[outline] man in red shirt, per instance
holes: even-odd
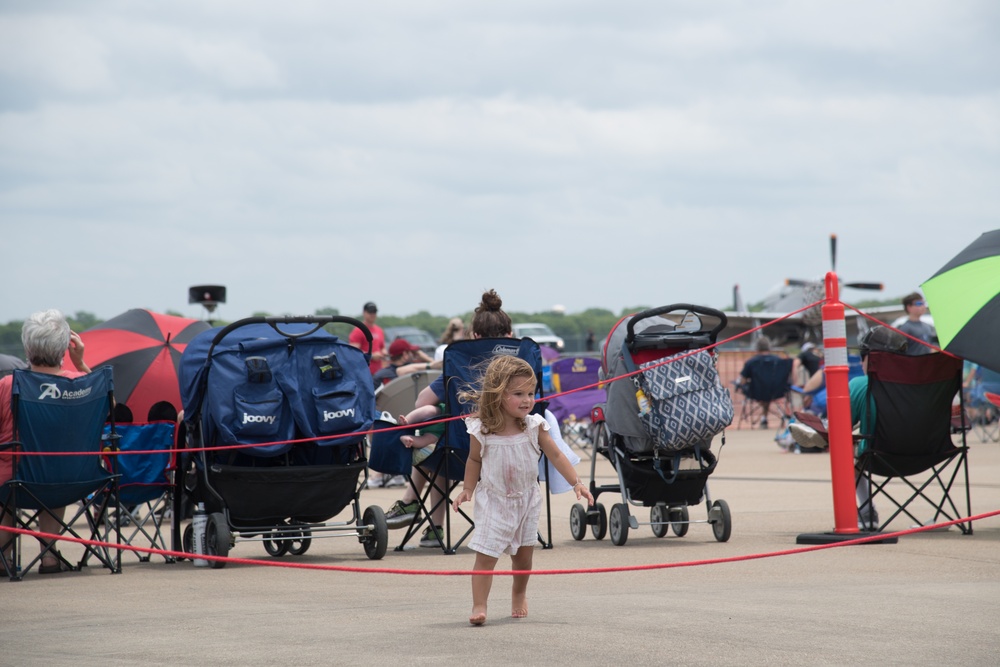
[[[362,318],[364,323],[371,333],[372,337],[372,352],[370,364],[370,371],[373,375],[383,367],[387,357],[385,349],[385,336],[383,330],[375,323],[377,318],[377,305],[372,302],[368,302],[364,305]],[[362,331],[355,327],[349,335],[349,343],[363,352],[368,352],[368,343]]]

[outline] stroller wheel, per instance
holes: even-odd
[[[611,542],[617,546],[622,546],[627,542],[629,527],[627,507],[623,503],[619,503],[612,506],[609,518],[608,526],[610,530]]]
[[[570,524],[571,534],[574,540],[580,541],[585,537],[587,521],[586,511],[582,504],[577,503],[572,507],[570,517]]]
[[[726,542],[730,538],[732,526],[730,509],[726,501],[721,499],[715,501],[710,512],[710,517],[715,538],[720,542]]]
[[[677,537],[682,537],[686,535],[689,529],[690,514],[686,505],[679,508],[671,508],[669,512],[672,530]]]
[[[210,514],[206,527],[205,536],[206,551],[210,555],[224,557],[228,556],[232,536],[225,518],[223,514],[218,512]],[[219,569],[225,567],[225,561],[210,560],[210,566],[215,569]]]
[[[600,503],[595,503],[593,511],[596,513],[596,522],[591,524],[591,529],[593,537],[598,540],[602,540],[606,536],[608,528],[608,517],[604,506]]]
[[[277,532],[273,532],[265,536],[263,543],[265,549],[270,556],[275,557],[280,557],[287,553],[289,549],[290,541],[283,539],[276,538]]]
[[[658,538],[664,537],[667,533],[669,528],[668,513],[667,509],[664,505],[658,504],[650,508],[650,521],[653,534]]]
[[[379,506],[372,505],[365,509],[363,516],[363,523],[367,526],[371,526],[366,535],[361,537],[367,557],[371,560],[380,560],[386,553],[388,541],[388,530],[384,510]]]
[[[289,537],[287,541],[288,547],[288,553],[295,556],[300,556],[307,552],[311,545],[311,530],[308,528],[303,528],[298,531],[292,531],[288,533]],[[294,525],[302,525],[298,522],[290,522]]]

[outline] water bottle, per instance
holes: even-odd
[[[197,503],[192,520],[192,539],[195,556],[206,554],[205,539],[206,529],[208,518],[205,509],[204,503]],[[207,559],[195,557],[193,562],[196,567],[205,567],[210,564]]]
[[[643,390],[641,388],[637,390],[635,394],[639,410],[638,415],[642,417],[646,416],[651,411],[650,403]]]

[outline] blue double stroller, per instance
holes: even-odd
[[[206,553],[225,557],[237,541],[260,541],[271,556],[305,554],[314,538],[356,535],[369,559],[381,559],[386,552],[388,537],[385,515],[379,505],[360,510],[360,493],[367,481],[366,436],[374,421],[375,402],[368,362],[371,357],[326,331],[326,324],[345,323],[361,329],[371,345],[371,333],[359,320],[336,316],[251,318],[201,333],[188,344],[181,359],[180,380],[188,454],[182,451],[175,483],[172,535],[175,550],[193,553],[191,524],[181,537],[181,522],[196,504],[204,503],[208,518],[205,534]],[[353,509],[347,519],[338,516],[349,506]],[[222,567],[226,562],[210,560],[212,567]]]

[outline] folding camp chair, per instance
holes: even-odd
[[[473,518],[461,508],[457,513],[468,525],[459,535],[457,528],[454,534],[450,509],[452,491],[463,481],[470,442],[463,419],[452,419],[431,455],[415,469],[427,482],[418,498],[420,509],[406,529],[397,551],[401,551],[426,525],[436,532],[441,528],[443,536],[437,540],[445,554],[454,554],[475,528]],[[472,406],[458,402],[458,392],[475,382],[476,369],[496,354],[512,354],[526,360],[536,372],[536,380],[541,388],[541,354],[537,343],[529,339],[490,338],[458,341],[449,345],[444,354],[444,376],[446,412],[453,417],[468,413]],[[369,466],[385,474],[400,474],[408,477],[410,483],[412,452],[397,442],[402,434],[412,433],[412,429],[390,430],[393,424],[377,421],[373,435]],[[443,527],[434,525],[433,514],[443,504],[446,509]],[[549,542],[542,545],[548,547],[551,542],[551,520],[549,520]],[[540,402],[535,410],[544,409]],[[551,517],[547,502],[547,518]]]
[[[601,360],[593,357],[567,357],[555,361],[549,366],[552,370],[553,389],[557,395],[549,398],[549,410],[554,414],[560,425],[560,431],[566,443],[579,449],[581,458],[589,458],[593,447],[593,438],[594,428],[590,420],[591,410],[597,405],[607,402],[607,391],[598,385]]]
[[[397,377],[389,382],[378,387],[375,391],[375,404],[377,413],[386,412],[393,417],[410,412],[415,406],[419,393],[441,375],[441,371],[435,370],[415,372]]]
[[[981,365],[974,365],[966,380],[964,399],[970,415],[971,430],[975,432],[982,443],[991,442],[1000,442],[1000,376],[1000,372]]]
[[[871,504],[883,496],[894,508],[876,528],[881,531],[902,513],[921,526],[971,516],[971,509],[965,424],[954,425],[952,404],[961,387],[962,360],[940,353],[917,356],[909,356],[873,350],[868,357],[868,393],[874,404],[874,434],[861,434],[867,445],[856,458],[856,474],[866,479],[871,488],[871,498],[859,508],[859,515],[867,516]],[[964,481],[965,515],[961,513],[952,497],[952,489],[961,475]],[[913,512],[912,505],[922,505],[918,499],[925,501],[933,510],[932,518],[921,520]],[[971,520],[956,524],[963,534],[973,534]],[[964,421],[964,410],[960,399],[957,419]],[[902,495],[898,484],[890,486],[891,482],[903,482]],[[952,438],[960,439],[957,446]]]
[[[778,418],[781,427],[785,426],[791,414],[788,395],[791,387],[790,380],[793,360],[775,355],[763,355],[756,358],[752,365],[745,367],[749,374],[743,383],[737,386],[738,391],[744,395],[737,428],[741,428],[744,421],[750,422],[751,427],[759,422],[762,428],[766,428],[768,415],[773,415]]]
[[[120,475],[117,513],[122,527],[123,542],[131,546],[146,546],[153,549],[169,550],[165,532],[170,526],[168,508],[172,507],[174,460],[172,453],[176,441],[177,411],[168,401],[160,401],[151,407],[145,422],[134,421],[131,412],[124,403],[115,406],[115,425],[117,432],[119,454],[113,458],[113,470]],[[131,551],[142,562],[148,562],[151,555],[145,552]],[[174,562],[174,557],[164,555],[165,562]]]
[[[14,370],[12,388],[12,410],[14,422],[14,441],[4,446],[13,452],[13,477],[0,487],[0,515],[13,515],[17,528],[36,531],[41,514],[79,502],[81,506],[69,520],[61,520],[58,534],[84,539],[72,526],[83,517],[90,531],[86,538],[100,542],[102,537],[113,537],[116,545],[122,540],[117,515],[108,511],[117,501],[117,475],[108,472],[100,455],[102,446],[113,449],[116,435],[110,407],[113,403],[112,368],[106,365],[87,375],[74,379],[24,370]],[[9,563],[0,548],[0,561],[6,568],[12,580],[18,580],[45,557],[55,555],[63,566],[78,571],[92,555],[113,573],[121,571],[121,551],[108,546],[84,544],[84,556],[75,566],[58,552],[56,541],[46,544],[39,555],[20,568],[20,533],[12,539],[13,549]],[[103,439],[105,421],[110,418],[110,439]],[[0,542],[6,542],[8,535],[0,532]]]
[[[984,396],[988,404],[984,408],[977,421],[977,431],[980,435],[981,442],[1000,442],[1000,394],[987,391]]]

